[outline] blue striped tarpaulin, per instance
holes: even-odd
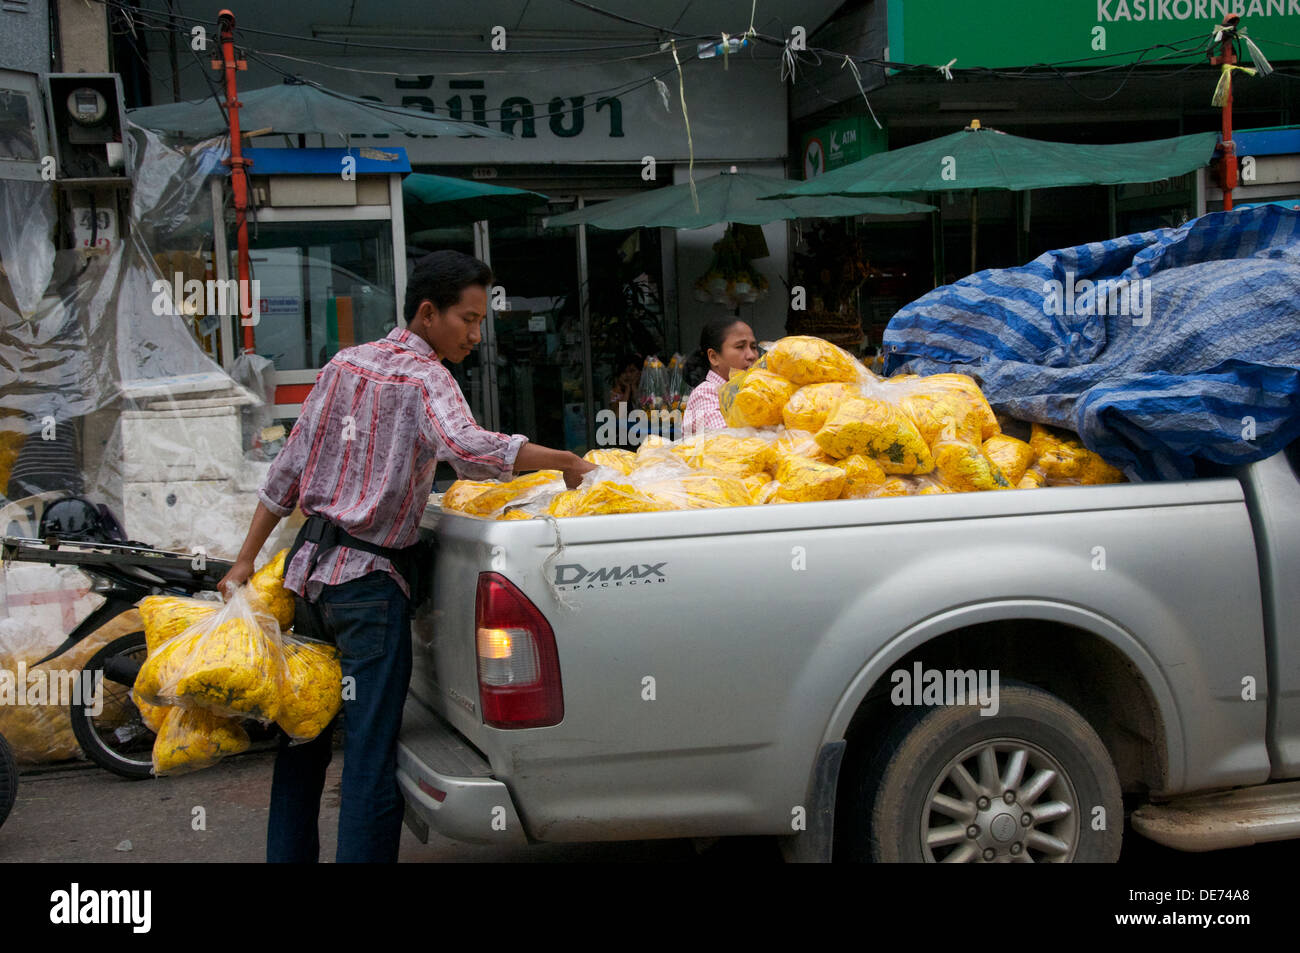
[[[962,372],[978,378],[993,408],[1015,418],[1067,428],[1134,480],[1193,477],[1195,457],[1231,466],[1267,458],[1300,435],[1300,213],[1276,205],[1209,214],[1180,226],[1049,252],[1022,267],[983,271],[932,291],[894,314],[883,337],[888,372]]]

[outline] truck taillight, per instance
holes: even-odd
[[[476,598],[476,643],[480,699],[484,723],[492,727],[507,729],[552,726],[563,719],[563,700],[557,651],[553,630],[543,615],[519,589],[498,573],[484,572],[479,575]]]

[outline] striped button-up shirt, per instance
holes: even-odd
[[[322,369],[283,448],[274,460],[257,496],[277,516],[288,516],[297,504],[305,514],[323,516],[359,539],[382,546],[399,548],[415,544],[438,461],[449,462],[462,477],[510,479],[517,454],[527,437],[490,432],[477,425],[456,381],[425,340],[399,327],[381,340],[343,349]],[[324,585],[337,585],[376,571],[387,571],[409,596],[409,586],[387,558],[342,545],[322,554],[308,580],[305,570],[315,545],[305,542],[285,572],[284,586],[314,602]]]
[[[689,394],[683,418],[683,435],[690,436],[701,431],[725,428],[727,424],[721,412],[718,390],[727,381],[711,369],[705,379]]]

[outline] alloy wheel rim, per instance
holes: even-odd
[[[1072,863],[1078,846],[1081,820],[1079,802],[1072,782],[1059,761],[1041,748],[1022,739],[1001,738],[974,743],[948,761],[929,790],[922,812],[920,831],[922,855],[927,863]]]

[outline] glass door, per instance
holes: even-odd
[[[588,448],[588,376],[578,270],[577,228],[541,229],[542,218],[576,208],[576,200],[552,199],[548,208],[494,221],[490,224],[490,261],[500,293],[490,296],[489,305],[505,304],[491,311],[490,339],[484,355],[491,365],[489,379],[495,381],[497,415],[495,428],[506,433],[521,433],[540,444],[582,453]]]

